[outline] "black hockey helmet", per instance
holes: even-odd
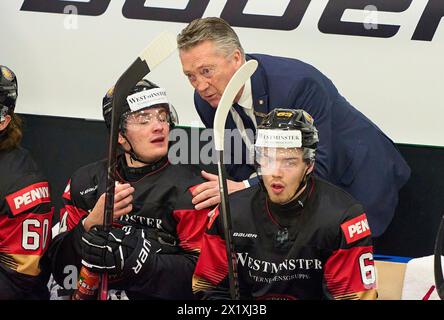
[[[178,124],[178,118],[177,113],[173,106],[168,102],[165,90],[159,87],[152,82],[142,78],[130,92],[123,106],[122,112],[119,118],[119,130],[125,130],[123,123],[126,116],[137,111],[148,108],[157,108],[162,107],[166,109],[169,115],[168,120],[171,129]],[[114,93],[114,86],[109,89],[103,99],[102,105],[103,116],[107,127],[110,129],[111,124],[112,104]],[[156,97],[160,97],[157,100]]]
[[[256,146],[260,145],[262,148],[267,142],[263,140],[263,133],[267,130],[297,130],[301,132],[300,138],[299,147],[304,148],[304,159],[314,161],[315,159],[315,153],[319,139],[318,138],[318,132],[313,123],[313,118],[305,111],[301,109],[292,109],[276,108],[266,115],[258,127],[258,135],[256,141]],[[278,147],[276,139],[271,146]],[[287,135],[285,138],[289,138]]]
[[[14,111],[16,103],[18,91],[18,87],[17,80],[16,76],[12,70],[5,66],[0,65],[0,121],[3,121],[3,118],[8,114],[12,114]]]

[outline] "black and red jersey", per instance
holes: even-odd
[[[300,197],[285,206],[271,203],[263,186],[260,184],[233,194],[229,196],[231,210],[232,226],[232,237],[236,254],[241,299],[376,299],[376,277],[373,259],[373,250],[369,226],[363,207],[347,193],[327,182],[316,178],[310,178],[306,188]],[[211,218],[203,240],[201,252],[193,278],[193,291],[202,298],[213,299],[228,299],[228,270],[222,222],[222,218],[217,209]]]
[[[8,151],[0,151],[0,299],[45,299],[49,297],[46,285],[48,278],[47,274],[40,269],[39,261],[49,245],[53,213],[49,183],[39,170],[26,149],[19,147]]]
[[[124,289],[129,298],[138,298],[181,299],[193,298],[191,287],[192,275],[200,248],[202,238],[207,222],[209,209],[195,210],[192,200],[191,188],[203,182],[197,167],[182,165],[171,165],[166,158],[153,165],[140,168],[132,168],[127,166],[124,157],[120,155],[117,164],[118,182],[129,182],[135,189],[133,196],[133,209],[131,213],[115,221],[116,225],[132,225],[141,228],[156,228],[176,237],[181,250],[180,254],[162,254],[154,255],[149,259],[156,259],[150,264],[156,267],[140,274],[140,279],[122,279],[110,285],[112,289]],[[68,230],[54,239],[54,244],[50,249],[49,255],[52,262],[54,277],[61,286],[66,276],[64,269],[67,265],[81,266],[80,249],[81,235],[84,231],[81,221],[95,205],[98,199],[105,191],[105,187],[107,171],[107,162],[103,160],[83,167],[76,171],[71,178],[63,194],[64,206],[61,212],[61,230]]]

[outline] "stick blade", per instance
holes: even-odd
[[[213,126],[214,130],[215,148],[218,151],[224,151],[224,131],[226,119],[229,111],[232,105],[237,94],[242,87],[245,83],[252,75],[256,70],[259,63],[255,60],[249,60],[238,69],[229,82],[225,89],[218,106],[216,110]]]
[[[169,32],[164,32],[159,35],[143,50],[139,56],[139,58],[147,64],[149,69],[152,70],[163,61],[167,58],[177,49],[176,36]]]

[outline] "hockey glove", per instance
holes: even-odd
[[[82,264],[91,270],[99,273],[103,272],[107,272],[111,274],[120,274],[124,270],[132,274],[137,274],[148,259],[150,254],[156,254],[161,253],[174,254],[180,251],[175,237],[164,232],[154,229],[137,229],[130,226],[126,226],[121,229],[114,228],[107,234],[101,226],[96,226],[82,236]]]
[[[139,239],[139,233],[141,232],[134,228],[128,228],[122,229],[114,228],[109,232],[105,232],[101,226],[95,226],[90,231],[83,234],[81,246],[82,248],[82,264],[91,270],[98,273],[107,272],[111,274],[117,274],[121,272],[125,266],[125,261],[132,253],[137,246]]]
[[[128,258],[122,273],[122,278],[133,278],[133,279],[142,274],[146,274],[146,269],[153,273],[153,263],[155,263],[156,259],[153,255],[162,254],[177,254],[180,250],[177,244],[177,240],[174,236],[159,230],[153,228],[139,229],[140,235],[139,240],[135,249]]]

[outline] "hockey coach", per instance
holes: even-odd
[[[180,32],[177,38],[180,59],[184,73],[195,90],[194,97],[195,108],[205,126],[212,129],[216,109],[226,85],[239,67],[247,60],[253,59],[258,61],[259,65],[256,71],[238,94],[226,122],[226,129],[251,130],[255,135],[258,123],[276,106],[284,108],[302,108],[314,118],[314,123],[319,131],[320,143],[317,149],[317,164],[314,171],[315,175],[343,188],[363,204],[366,209],[373,236],[379,236],[385,231],[391,220],[398,202],[398,192],[410,177],[410,169],[391,139],[384,134],[380,129],[346,100],[338,91],[332,81],[311,65],[295,59],[259,54],[245,54],[236,33],[223,19],[210,17],[194,20]],[[230,192],[243,189],[258,182],[252,160],[253,144],[247,134],[242,141],[243,147],[241,151],[231,150],[232,158],[240,158],[233,152],[242,152],[242,163],[231,162],[226,168],[233,180],[228,181],[228,188]],[[219,202],[216,176],[203,172],[203,176],[210,181],[193,190],[195,208],[202,208]]]

